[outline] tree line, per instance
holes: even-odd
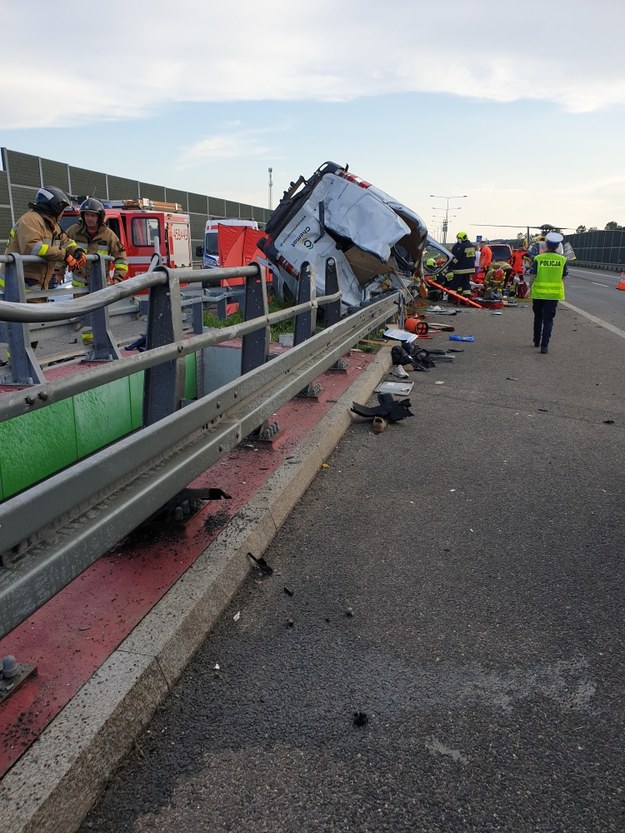
[[[599,230],[596,226],[592,226],[588,228],[584,225],[581,225],[576,228],[575,232],[579,234],[580,233],[597,231]],[[620,226],[616,221],[610,221],[605,224],[604,230],[616,230],[624,228],[621,224]]]

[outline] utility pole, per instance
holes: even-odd
[[[449,213],[450,210],[459,210],[462,207],[453,207],[450,209],[450,201],[454,199],[467,198],[469,195],[438,195],[430,194],[430,198],[442,199],[446,200],[445,216],[442,227],[443,233],[443,238],[442,243],[446,246],[447,237]]]
[[[272,167],[268,167],[268,206],[271,211],[272,208],[272,189],[273,185],[272,174]]]

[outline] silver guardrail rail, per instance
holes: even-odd
[[[280,407],[338,361],[361,338],[396,314],[402,299],[396,291],[341,319],[336,264],[331,258],[326,262],[326,295],[315,298],[315,277],[306,263],[301,272],[296,306],[268,314],[267,291],[261,270],[255,265],[233,269],[192,270],[158,266],[155,270],[64,304],[29,304],[22,302],[0,302],[0,320],[24,324],[88,314],[144,289],[150,289],[146,351],[119,361],[113,354],[106,363],[51,382],[45,380],[0,396],[0,423],[110,381],[144,371],[143,428],[0,503],[0,637],[8,633],[123,538],[267,420]],[[182,338],[180,284],[214,284],[237,275],[245,278],[244,322]],[[181,395],[185,355],[236,338],[242,338],[241,376],[189,403]],[[295,346],[277,357],[269,357],[269,328],[272,323],[295,318]],[[324,329],[316,331],[317,309],[324,308]]]

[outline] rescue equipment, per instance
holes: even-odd
[[[429,326],[427,322],[423,321],[416,317],[409,317],[405,319],[404,328],[409,332],[418,335],[424,335],[428,333]]]
[[[428,277],[425,277],[426,282],[430,285],[456,298],[470,306],[475,308],[482,309],[481,305],[455,291],[445,287]]]

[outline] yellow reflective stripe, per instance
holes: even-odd
[[[75,241],[71,240],[67,243],[66,247],[66,251],[67,250],[78,248],[78,244]]]
[[[31,252],[33,255],[37,255],[41,257],[45,256],[50,248],[49,244],[39,241],[33,248]]]
[[[15,229],[13,228],[12,228],[9,234],[9,238],[15,237],[16,235]]]
[[[109,254],[109,252],[108,248],[106,249],[98,249],[97,254],[99,255],[108,256]]]
[[[86,282],[75,279],[72,279],[72,283],[71,281],[72,286],[81,287],[86,286]]]
[[[115,266],[115,270],[118,271],[122,272],[127,272],[128,270],[128,265],[124,263],[116,263]]]

